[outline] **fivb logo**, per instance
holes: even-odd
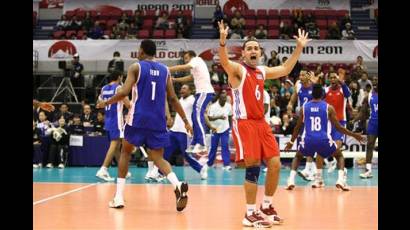
[[[159,76],[159,70],[156,70],[150,69],[150,75],[153,76]]]

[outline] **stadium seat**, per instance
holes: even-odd
[[[56,31],[54,32],[53,33],[53,38],[56,39],[60,39],[65,33],[65,31]]]
[[[255,19],[256,15],[255,10],[243,10],[245,11],[241,12],[243,17],[247,20],[250,19]]]
[[[313,11],[315,10],[309,9],[303,9],[303,11],[302,11],[304,16],[307,16],[310,12],[313,16]]]
[[[279,35],[279,30],[275,29],[271,30],[268,30],[268,38],[271,39],[278,39]]]
[[[327,22],[328,27],[332,25],[333,22],[337,22],[335,23],[338,24],[338,21],[333,19],[329,19]]]
[[[284,24],[287,23],[287,25],[291,26],[292,24],[292,20],[290,19],[282,19],[281,22],[282,20]]]
[[[100,12],[100,14],[98,18],[100,19],[98,20],[109,20],[111,15],[111,13],[107,11],[102,11],[104,12]]]
[[[317,67],[319,64],[317,63],[310,63],[307,65],[307,69],[311,71],[315,71]]]
[[[110,37],[112,33],[112,31],[110,30],[105,30],[104,33],[104,35],[106,35]]]
[[[90,13],[90,17],[91,15],[92,20],[97,20],[98,16],[98,14],[96,10],[91,10],[89,11]]]
[[[132,10],[125,10],[122,12],[127,13],[125,14],[129,17],[132,17],[134,15]]]
[[[109,19],[111,20],[108,20],[106,25],[107,27],[107,29],[111,29],[112,27],[118,23],[118,21],[113,19]]]
[[[267,25],[267,20],[265,19],[257,19],[256,22],[256,27],[259,27],[259,25],[263,25],[266,29]]]
[[[153,20],[156,16],[155,15],[155,10],[146,10],[144,16],[145,19],[149,19]],[[144,23],[145,25],[145,22]]]
[[[115,20],[119,20],[121,18],[122,12],[123,11],[113,11],[112,13],[111,11],[110,18],[110,19]]]
[[[149,30],[145,29],[141,29],[143,30],[139,30],[138,33],[138,38],[141,39],[148,39],[150,37],[150,33]]]
[[[320,30],[328,28],[327,27],[327,20],[323,19],[318,19],[320,20],[316,20],[316,23],[318,27]]]
[[[268,22],[268,29],[278,29],[280,24],[278,19],[269,19]]]
[[[77,33],[77,39],[84,39],[84,37],[86,33],[86,31],[84,30],[79,30]]]
[[[142,28],[145,29],[152,29],[153,25],[153,23],[154,23],[152,19],[148,19],[144,20],[144,22]]]
[[[67,11],[66,10],[65,15],[67,19],[71,19],[75,14],[75,12],[73,11]]]
[[[86,11],[80,10],[81,11],[77,11],[76,14],[75,14],[78,20],[83,20],[85,17]]]
[[[270,9],[268,12],[268,17],[270,20],[273,19],[279,19],[279,14],[278,10],[274,9]]]
[[[256,18],[259,19],[267,19],[267,10],[265,9],[258,9],[256,13]]]
[[[337,20],[338,17],[337,12],[336,10],[328,10],[327,19],[330,20]]]
[[[68,30],[70,31],[66,31],[65,35],[66,33],[66,38],[68,38],[68,39],[72,37],[74,34],[76,37],[76,31],[74,30]]]
[[[171,29],[167,30],[165,32],[165,38],[168,39],[176,38],[176,34],[175,30]]]
[[[154,39],[160,39],[164,38],[164,30],[154,30],[152,36]]]
[[[326,19],[327,15],[327,12],[324,10],[315,10],[314,13],[314,17],[317,19]]]
[[[178,13],[178,11],[174,9],[170,12],[169,17],[169,19],[175,19],[177,17]]]
[[[291,14],[289,9],[284,9],[280,10],[280,18],[283,19],[289,19],[291,18]]]
[[[326,39],[327,33],[328,33],[326,29],[323,29],[322,31],[322,28],[319,32],[320,39]]]
[[[246,19],[245,29],[255,29],[256,27],[256,20],[254,19]]]

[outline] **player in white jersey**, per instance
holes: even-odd
[[[190,70],[191,74],[185,77],[178,78],[174,78],[173,81],[180,83],[185,83],[193,81],[196,89],[194,108],[192,115],[193,129],[194,133],[193,135],[193,139],[190,146],[187,151],[190,152],[197,153],[207,151],[205,144],[205,129],[206,125],[205,118],[205,111],[207,106],[212,99],[215,95],[214,90],[211,83],[210,78],[209,72],[206,64],[201,57],[197,57],[194,51],[191,50],[184,53],[184,65],[179,65],[171,67],[169,69],[171,73],[179,71],[186,71]]]

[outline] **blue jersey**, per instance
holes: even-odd
[[[166,117],[165,110],[167,81],[169,74],[169,70],[164,64],[153,61],[139,61],[139,77],[132,89],[132,99],[127,124],[135,128],[139,128],[157,131],[166,131]]]
[[[107,130],[115,130],[122,129],[123,125],[124,125],[123,114],[123,103],[124,102],[121,101],[114,103],[105,107],[104,125],[104,129]],[[110,98],[115,95],[120,86],[117,82],[112,84],[108,84],[104,86],[101,90],[101,100],[107,101]]]
[[[303,108],[304,118],[304,130],[302,136],[302,141],[305,139],[324,140],[326,139],[331,140],[331,124],[328,118],[328,104],[324,101],[311,101],[304,104]]]
[[[374,120],[378,120],[378,93],[373,91],[369,93],[368,100],[368,101],[370,108],[370,119]]]
[[[302,83],[303,82],[299,82],[299,83],[297,86],[298,102],[298,106],[296,107],[301,107],[307,102],[313,99],[312,92],[313,86],[311,85],[308,87],[304,87]]]

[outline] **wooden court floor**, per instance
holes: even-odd
[[[138,229],[253,229],[251,228],[242,228],[241,221],[244,215],[244,206],[245,202],[243,187],[239,185],[190,185],[188,194],[189,200],[187,208],[181,213],[177,213],[175,206],[175,196],[170,184],[127,184],[125,190],[126,207],[120,210],[108,208],[108,202],[113,196],[115,192],[115,184],[87,183],[43,183],[33,182],[33,225],[35,230],[62,230],[75,229],[79,230],[108,229],[115,230]],[[378,194],[377,187],[356,186],[349,192],[342,192],[331,186],[320,189],[313,189],[307,186],[299,186],[293,191],[284,190],[283,186],[279,186],[274,199],[274,206],[285,221],[282,226],[273,226],[272,229],[318,229],[355,229],[359,230],[370,229],[378,229]],[[257,203],[259,207],[263,194],[263,186],[259,186]]]

